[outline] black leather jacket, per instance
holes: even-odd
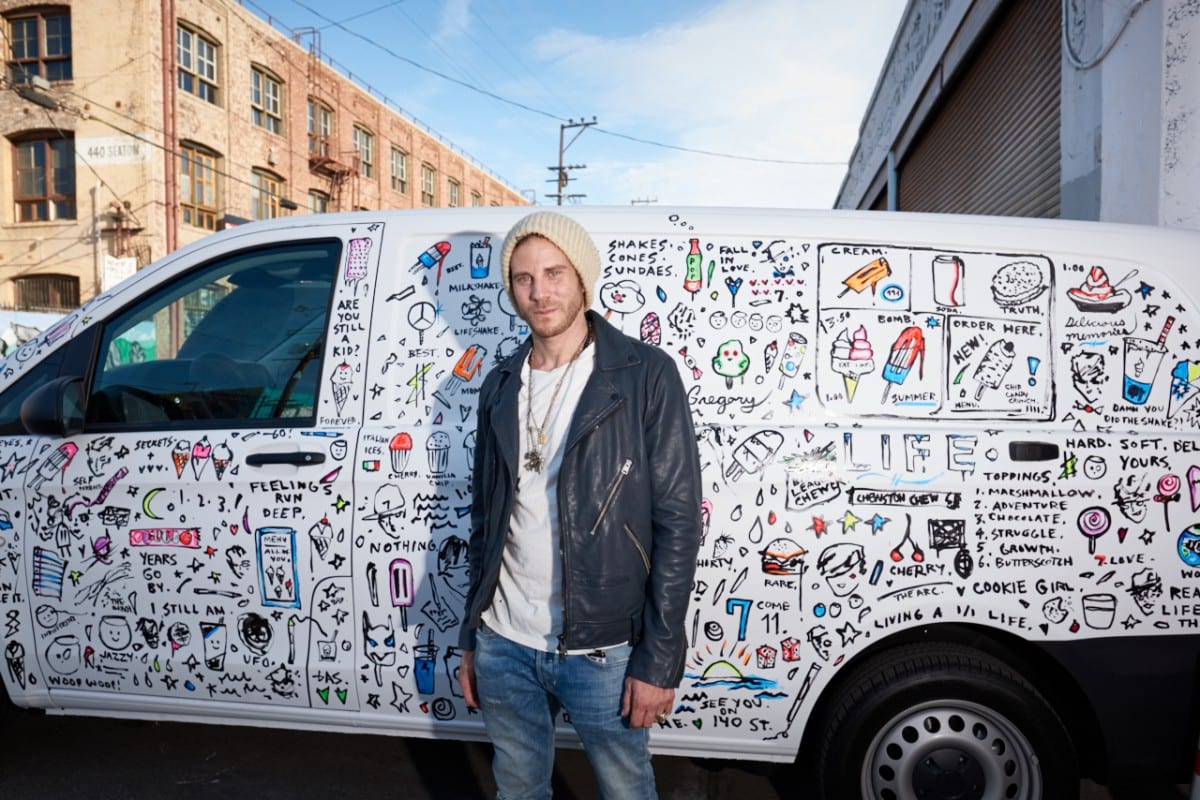
[[[598,647],[629,641],[634,647],[626,674],[660,687],[675,688],[681,681],[686,648],[685,617],[692,586],[701,532],[701,475],[697,443],[682,381],[670,357],[659,349],[632,339],[589,310],[595,333],[595,368],[586,385],[569,429],[558,485],[564,608],[560,651]],[[498,581],[519,462],[518,394],[521,384],[520,371],[531,345],[529,341],[485,378],[479,400],[471,514],[470,581],[459,645],[473,651],[481,613],[490,606]]]

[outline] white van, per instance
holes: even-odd
[[[594,236],[604,262],[595,309],[630,335],[661,347],[677,361],[694,414],[705,478],[701,548],[687,631],[690,649],[676,709],[651,737],[656,753],[808,763],[818,797],[949,797],[969,782],[990,798],[1071,797],[1081,775],[1188,770],[1196,738],[1197,656],[1200,651],[1200,320],[1196,233],[1106,224],[896,214],[641,207],[568,209]],[[497,275],[502,235],[528,208],[297,216],[218,233],[168,256],[75,312],[0,363],[0,611],[3,615],[4,685],[14,703],[62,712],[470,739],[484,738],[480,718],[465,708],[455,676],[465,588],[475,404],[482,377],[526,335]]]

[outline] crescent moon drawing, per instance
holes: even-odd
[[[143,512],[148,518],[157,520],[163,519],[152,511],[151,502],[158,493],[164,490],[163,486],[149,491],[144,498],[142,505]]]

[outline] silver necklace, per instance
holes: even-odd
[[[592,339],[592,328],[589,320],[587,333],[583,341],[554,386],[550,401],[540,426],[535,425],[533,410],[533,381],[532,348],[528,360],[527,397],[527,414],[526,425],[530,440],[528,449],[523,455],[525,467],[531,471],[540,473],[545,465],[543,452],[547,439],[546,433],[551,416],[560,391],[568,379],[579,357]]]

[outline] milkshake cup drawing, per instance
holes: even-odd
[[[934,300],[937,305],[945,307],[958,307],[963,305],[964,263],[958,255],[938,255],[933,259],[932,266],[933,288]]]
[[[470,270],[472,279],[483,279],[488,277],[489,273],[492,248],[490,244],[490,237],[486,237],[481,241],[471,243],[469,248],[470,254]]]
[[[1131,403],[1142,405],[1147,401],[1162,360],[1166,353],[1165,340],[1173,325],[1175,317],[1168,317],[1157,341],[1130,337],[1125,339],[1123,394],[1124,399]]]
[[[1083,595],[1082,602],[1084,621],[1090,628],[1104,630],[1111,628],[1115,618],[1117,600],[1113,594],[1103,593]]]
[[[422,694],[433,694],[435,690],[436,674],[436,660],[439,649],[433,640],[433,631],[430,629],[426,644],[414,646],[414,673],[418,692]]]

